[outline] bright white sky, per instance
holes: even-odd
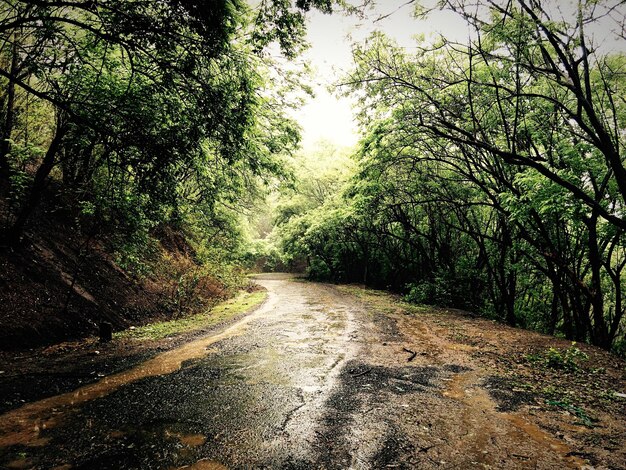
[[[340,14],[325,15],[316,11],[309,14],[308,23],[308,37],[311,47],[304,55],[317,72],[314,82],[315,98],[310,99],[307,105],[295,112],[294,116],[302,127],[302,146],[305,151],[311,151],[320,140],[326,140],[338,146],[353,146],[358,141],[358,132],[353,116],[351,99],[334,96],[329,90],[353,65],[350,43],[361,42],[374,30],[380,30],[392,37],[402,46],[411,47],[414,43],[413,36],[420,34],[432,35],[437,32],[444,33],[447,37],[461,40],[467,38],[468,30],[466,25],[454,14],[447,12],[437,12],[430,17],[428,22],[414,20],[413,15],[413,5],[407,4],[407,0],[385,0],[379,2],[375,9],[368,12],[367,18],[346,17]],[[390,15],[379,21],[374,20],[386,15]]]
[[[353,146],[358,141],[358,130],[354,121],[351,100],[338,97],[327,91],[353,66],[350,43],[361,42],[374,30],[380,30],[392,37],[401,45],[410,49],[414,44],[413,36],[422,34],[433,38],[439,33],[455,41],[466,41],[470,33],[468,26],[456,15],[450,12],[435,11],[430,14],[427,21],[414,19],[413,14],[414,5],[406,0],[379,0],[374,10],[369,12],[366,18],[361,20],[355,17],[346,17],[340,14],[324,15],[315,11],[310,12],[308,19],[308,37],[311,47],[304,56],[318,73],[314,81],[315,97],[293,115],[301,125],[303,138],[302,145],[305,151],[312,151],[320,140],[326,140],[338,146]],[[573,6],[566,0],[555,0],[555,8]],[[419,2],[423,5],[433,4],[433,0],[427,0]],[[596,38],[603,33],[594,31]],[[619,49],[624,50],[624,44],[620,44]],[[381,17],[387,17],[379,21],[374,21]]]

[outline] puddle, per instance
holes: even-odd
[[[201,446],[205,443],[207,439],[205,435],[199,434],[192,434],[190,435],[179,435],[177,436],[182,444],[191,447],[197,447]]]
[[[586,462],[578,457],[570,455],[571,449],[564,443],[541,429],[521,416],[504,412],[494,413],[494,419],[505,419],[516,429],[522,432],[533,441],[559,455],[567,463],[570,468],[581,468],[588,465]],[[483,412],[492,412],[493,404],[486,396],[468,394],[467,391],[478,379],[474,372],[456,374],[448,381],[446,388],[442,393],[445,396],[461,402],[471,408],[478,408],[483,410]],[[487,436],[488,432],[483,434]]]
[[[218,462],[207,460],[201,460],[191,465],[180,467],[174,470],[228,470],[228,467],[225,466]]]
[[[586,461],[574,455],[568,455],[572,452],[568,445],[544,431],[536,425],[528,421],[521,416],[512,414],[502,414],[513,426],[522,431],[537,443],[548,446],[553,451],[561,455],[571,468],[578,468],[589,467]]]
[[[441,393],[445,396],[457,400],[463,400],[466,396],[465,390],[470,378],[465,374],[455,374],[448,382],[446,389]]]
[[[41,432],[57,425],[62,413],[58,410],[71,408],[81,404],[107,395],[127,384],[149,377],[169,374],[180,369],[185,361],[201,358],[209,354],[208,346],[228,338],[240,335],[246,331],[248,323],[259,318],[274,307],[278,300],[275,294],[270,292],[267,301],[256,311],[228,328],[219,334],[199,339],[172,350],[163,353],[131,369],[104,378],[98,382],[84,386],[74,391],[34,402],[0,416],[0,447],[7,447],[15,445],[38,446],[45,445],[48,441],[41,438]]]
[[[126,436],[126,432],[119,430],[114,430],[109,433],[109,437],[113,439],[119,439]]]
[[[33,466],[32,462],[28,459],[24,458],[25,459],[20,459],[14,460],[10,462],[6,465],[6,468],[11,470],[16,469],[22,469],[33,468]]]

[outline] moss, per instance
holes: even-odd
[[[267,297],[267,291],[255,291],[253,292],[244,292],[233,298],[219,304],[205,312],[174,320],[153,323],[132,329],[125,330],[114,334],[115,338],[126,338],[138,340],[156,340],[179,334],[198,330],[213,326],[217,324],[225,322],[238,315],[259,306]]]

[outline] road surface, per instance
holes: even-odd
[[[374,311],[356,298],[327,285],[300,282],[283,275],[266,275],[257,279],[269,292],[268,301],[252,314],[221,332],[160,355],[132,370],[108,377],[74,392],[42,400],[5,414],[0,429],[0,466],[11,468],[101,469],[344,468],[580,468],[584,462],[571,454],[567,446],[518,414],[500,411],[488,392],[487,373],[473,361],[465,348],[453,345],[424,323],[400,313]]]

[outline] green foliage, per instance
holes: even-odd
[[[570,373],[574,373],[579,371],[581,367],[580,362],[588,360],[588,355],[575,346],[576,343],[572,343],[570,347],[564,350],[560,350],[552,347],[546,351],[541,353],[527,355],[526,358],[530,362],[539,364],[552,369],[561,370]]]
[[[453,304],[449,280],[437,276],[433,281],[424,281],[418,284],[408,284],[407,287],[408,293],[404,295],[404,300],[410,302],[418,304],[425,304],[443,306],[448,306]]]
[[[587,354],[581,351],[574,346],[572,346],[563,352],[551,347],[545,354],[545,362],[548,367],[556,369],[561,369],[570,372],[575,372],[580,369],[579,362],[583,360],[587,360],[588,358]]]
[[[257,239],[247,256],[248,265],[255,265],[257,270],[269,270],[306,271],[311,278],[319,279],[338,278],[341,268],[341,261],[331,261],[335,255],[346,254],[346,247],[341,242],[324,245],[339,233],[331,233],[335,224],[345,216],[337,205],[337,194],[351,174],[353,164],[345,150],[338,149],[326,142],[320,142],[317,149],[309,154],[296,156],[290,162],[292,178],[289,184],[284,186],[273,202],[271,208],[266,208],[265,218],[271,219],[272,232],[263,234],[266,238]],[[326,262],[317,256],[311,256],[316,249],[325,247]]]
[[[240,270],[233,266],[225,263],[205,262],[198,266],[185,266],[174,280],[170,303],[176,317],[185,315],[196,310],[207,302],[211,302],[215,299],[223,299],[233,294],[247,285],[248,281]]]
[[[14,141],[10,141],[10,146],[11,152],[9,156],[11,168],[9,175],[10,192],[9,195],[9,203],[12,207],[17,208],[25,196],[32,181],[32,177],[26,169],[43,156],[43,151],[39,146],[29,143],[24,145]]]
[[[413,52],[399,47],[382,33],[374,33],[365,43],[354,47],[355,69],[343,78],[344,90],[359,99],[358,116],[366,131],[356,155],[356,174],[329,204],[308,206],[292,203],[282,214],[291,221],[281,229],[286,253],[306,255],[311,275],[338,281],[361,282],[402,292],[409,301],[471,309],[514,325],[529,327],[608,348],[621,342],[625,313],[626,224],[623,211],[626,194],[626,170],[619,151],[625,146],[623,128],[626,106],[618,97],[626,84],[624,55],[602,55],[599,49],[580,48],[586,28],[604,21],[611,2],[581,3],[581,17],[571,23],[555,20],[541,4],[480,2],[476,11],[463,1],[453,6],[443,1],[473,28],[472,39],[466,45],[440,40],[436,46],[420,38]],[[577,358],[554,351],[549,358],[554,367],[573,368]]]
[[[598,421],[595,417],[590,416],[585,410],[577,406],[573,405],[567,401],[561,400],[546,400],[546,404],[560,408],[566,411],[575,416],[580,420],[579,423],[589,428],[593,428]]]
[[[3,77],[12,77],[15,93],[2,91],[0,103],[8,108],[0,116],[18,116],[0,127],[10,135],[0,135],[0,140],[10,142],[11,154],[6,157],[12,168],[16,221],[7,231],[17,237],[41,196],[47,176],[61,178],[64,191],[79,212],[86,203],[92,208],[83,214],[109,223],[116,232],[118,222],[126,234],[168,221],[168,215],[183,213],[189,203],[210,214],[220,202],[232,203],[261,183],[284,175],[283,157],[291,152],[299,140],[297,126],[285,116],[285,88],[293,88],[289,78],[282,79],[271,70],[276,65],[267,57],[258,57],[275,40],[290,58],[304,41],[303,13],[313,7],[330,13],[334,1],[297,2],[272,0],[253,10],[242,1],[220,1],[209,4],[193,1],[168,0],[158,4],[142,1],[115,0],[111,2],[64,2],[31,4],[19,0],[2,5],[0,61]],[[46,164],[38,165],[45,151],[35,155],[30,149],[51,147]],[[40,174],[32,181],[24,171],[27,164],[39,168]],[[24,144],[11,141],[12,135],[24,136]],[[27,130],[36,128],[35,140]],[[32,116],[45,125],[32,123]],[[54,167],[59,162],[60,176]],[[133,225],[132,219],[144,219]]]
[[[241,258],[242,264],[249,270],[256,272],[284,272],[289,270],[289,263],[284,254],[275,244],[273,240],[267,238],[263,239],[256,239],[246,245],[246,249]]]
[[[138,278],[143,278],[153,273],[153,268],[157,253],[155,240],[152,239],[147,232],[139,231],[133,231],[131,237],[116,237],[111,240],[111,247],[117,265],[125,271]]]

